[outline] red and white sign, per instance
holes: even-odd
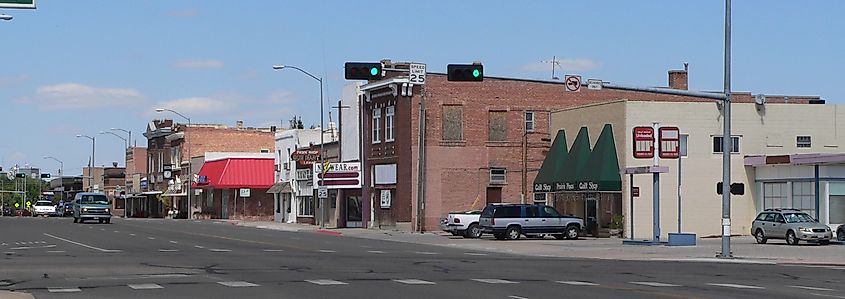
[[[324,166],[319,163],[313,164],[313,186],[325,186],[329,189],[354,189],[362,187],[361,167],[361,163],[357,162],[352,163],[329,163],[329,167],[324,171]]]
[[[633,127],[633,154],[634,158],[641,159],[650,159],[654,157],[654,129],[651,127],[644,127]]]
[[[680,131],[678,127],[661,127],[658,129],[659,143],[659,157],[667,159],[675,159],[679,158],[680,154]]]
[[[573,75],[566,75],[564,80],[566,91],[571,92],[579,92],[581,87],[581,76]]]

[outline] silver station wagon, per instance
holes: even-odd
[[[809,215],[796,209],[767,209],[762,212],[761,211],[753,222],[751,231],[758,244],[765,244],[768,239],[785,239],[788,244],[792,245],[796,245],[801,241],[806,241],[817,242],[822,245],[828,245],[833,236],[831,229],[826,225],[820,223]]]

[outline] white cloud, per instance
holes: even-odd
[[[189,59],[185,59],[187,60],[183,60],[177,61],[174,65],[174,67],[179,68],[221,68],[224,66],[224,62],[220,60],[206,59],[208,60]]]
[[[20,99],[19,102],[29,104],[34,104],[45,109],[74,109],[97,108],[120,106],[130,106],[145,101],[145,97],[137,90],[124,88],[102,88],[89,86],[76,83],[66,83],[54,85],[44,86],[38,88],[34,96]]]
[[[197,113],[204,114],[220,112],[233,108],[233,106],[230,101],[226,101],[218,99],[206,97],[188,97],[159,103],[155,108],[164,108],[173,110],[184,114],[193,113]]]
[[[16,76],[0,76],[0,87],[7,87],[19,85],[29,81],[30,77],[26,75],[20,75]]]
[[[580,58],[571,59],[567,58],[557,59],[557,69],[565,71],[588,71],[596,69],[601,66],[599,63],[590,59]],[[548,62],[540,62],[527,64],[522,66],[521,69],[525,71],[538,72],[548,72],[552,70],[552,65],[550,61]]]

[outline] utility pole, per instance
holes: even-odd
[[[730,183],[731,185],[730,166],[730,158],[732,146],[731,127],[731,27],[731,0],[726,0],[725,15],[725,22],[724,83],[724,91],[725,99],[723,103],[723,109],[724,113],[723,118],[723,128],[722,145],[723,155],[722,222],[722,250],[718,257],[721,258],[733,258],[730,248],[731,222]]]

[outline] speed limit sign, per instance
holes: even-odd
[[[426,77],[426,64],[420,64],[412,63],[409,67],[409,83],[417,85],[424,85]]]

